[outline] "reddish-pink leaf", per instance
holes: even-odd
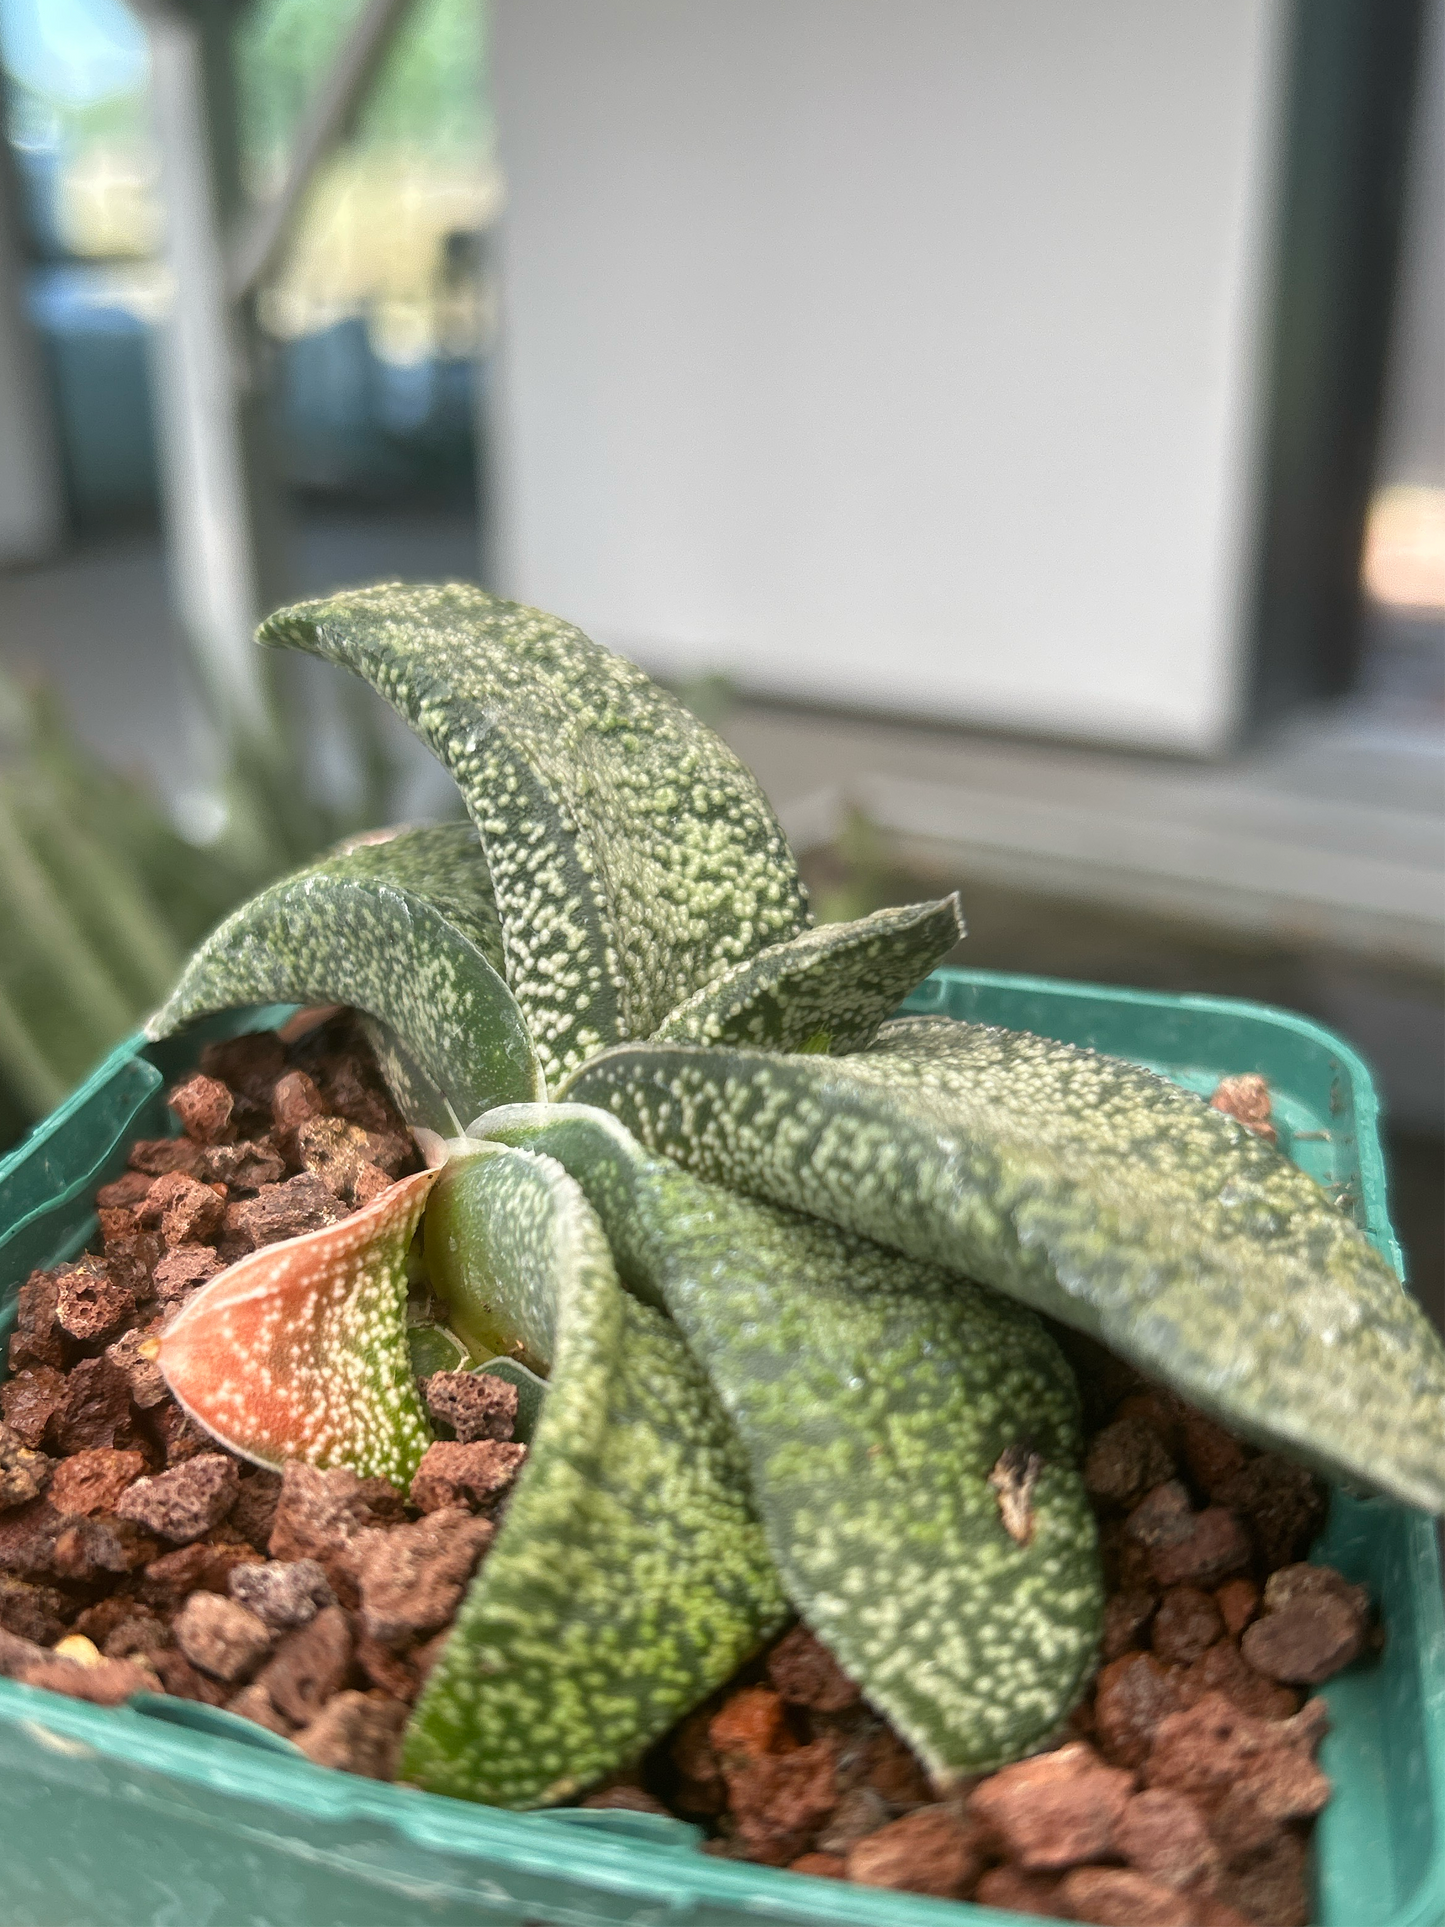
[[[407,1255],[437,1171],[431,1169],[400,1180],[352,1215],[321,1230],[255,1251],[210,1281],[193,1297],[161,1339],[158,1363],[172,1391],[191,1416],[232,1450],[273,1469],[291,1458],[385,1477],[405,1491],[431,1435],[413,1379],[406,1338]]]

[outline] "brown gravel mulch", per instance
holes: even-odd
[[[504,1383],[439,1373],[428,1385],[444,1437],[428,1451],[412,1503],[384,1481],[293,1465],[281,1476],[240,1461],[192,1424],[169,1395],[153,1358],[159,1331],[201,1285],[250,1250],[340,1220],[422,1162],[356,1024],[342,1015],[288,1046],[268,1032],[207,1047],[198,1071],[169,1094],[183,1136],[134,1143],[125,1173],[96,1194],[100,1231],[93,1251],[22,1286],[0,1402],[0,1674],[109,1705],[145,1689],[226,1707],[290,1738],[315,1761],[378,1777],[391,1777],[397,1739],[527,1450],[512,1440],[517,1394]]]
[[[381,1480],[293,1465],[281,1476],[235,1459],[183,1416],[153,1363],[158,1332],[198,1287],[249,1250],[342,1219],[421,1162],[356,1024],[342,1014],[289,1045],[270,1033],[213,1045],[170,1100],[185,1134],[132,1145],[127,1172],[99,1191],[96,1249],[22,1286],[0,1405],[0,1674],[107,1705],[149,1689],[224,1707],[292,1740],[315,1762],[389,1779],[401,1732],[522,1463],[513,1387],[459,1373],[438,1373],[425,1388],[439,1432],[408,1497]],[[1098,1675],[1051,1750],[942,1792],[806,1627],[794,1626],[630,1770],[582,1803],[676,1815],[704,1826],[707,1851],[811,1874],[1115,1927],[1305,1927],[1308,1829],[1330,1794],[1314,1758],[1328,1715],[1307,1692],[1375,1644],[1369,1598],[1335,1571],[1302,1563],[1325,1518],[1325,1490],[1292,1462],[1255,1450],[1076,1336],[1059,1334],[1079,1373],[1091,1430],[1084,1476],[1098,1515],[1109,1592]],[[1268,1129],[1268,1101],[1246,1080],[1219,1101]]]

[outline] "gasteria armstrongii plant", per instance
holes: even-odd
[[[1095,1660],[1103,1595],[1092,1515],[1081,1480],[1078,1391],[1040,1312],[1085,1331],[1239,1431],[1336,1477],[1426,1509],[1445,1510],[1445,1348],[1383,1262],[1313,1182],[1233,1119],[1141,1068],[1025,1034],[890,1015],[962,932],[954,899],[815,930],[780,826],[737,758],[673,699],[565,623],[469,589],[386,586],[305,605],[271,618],[260,639],[321,654],[367,678],[435,749],[459,783],[471,824],[407,832],[319,863],[253,898],[203,945],[151,1029],[159,1038],[223,1007],[346,1002],[363,1013],[408,1119],[434,1134],[435,1165],[331,1228],[252,1256],[202,1289],[163,1340],[160,1363],[187,1409],[235,1449],[269,1465],[298,1457],[409,1481],[430,1434],[404,1364],[407,1250],[420,1217],[431,1287],[472,1357],[520,1357],[548,1378],[526,1469],[411,1721],[400,1771],[424,1788],[521,1808],[561,1800],[636,1754],[798,1611],[942,1782],[1027,1754],[1061,1726]]]

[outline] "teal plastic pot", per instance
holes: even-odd
[[[696,1829],[655,1816],[602,1812],[517,1816],[314,1768],[286,1743],[227,1715],[160,1697],[108,1711],[0,1680],[0,1915],[9,1927],[455,1927],[465,1923],[721,1927],[722,1922],[858,1923],[860,1927],[1017,1927],[1018,1914],[797,1876],[702,1855]],[[1445,1627],[1433,1523],[1396,1507],[1337,1494],[1315,1555],[1372,1588],[1388,1633],[1383,1652],[1325,1687],[1334,1723],[1321,1755],[1336,1791],[1314,1834],[1317,1927],[1440,1927],[1445,1920]],[[1342,1040],[1298,1016],[1249,1003],[1088,987],[1047,980],[943,969],[910,998],[907,1009],[1021,1028],[1137,1060],[1200,1092],[1228,1073],[1259,1070],[1271,1082],[1282,1148],[1352,1208],[1378,1248],[1400,1269],[1389,1219],[1375,1095],[1367,1069]],[[71,1258],[93,1233],[92,1192],[122,1169],[130,1140],[171,1130],[163,1092],[191,1063],[202,1039],[275,1024],[287,1011],[235,1015],[161,1046],[124,1045],[0,1167],[0,1339],[9,1334],[15,1293],[31,1269]]]

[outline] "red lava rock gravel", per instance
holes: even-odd
[[[1058,1877],[1026,1873],[1014,1866],[1005,1864],[989,1868],[978,1881],[973,1897],[978,1903],[1002,1910],[1012,1910],[1031,1915],[1065,1918],[1058,1900],[1060,1884]]]
[[[1247,1628],[1241,1640],[1241,1654],[1251,1667],[1274,1681],[1319,1684],[1356,1658],[1363,1649],[1369,1630],[1369,1601],[1363,1588],[1350,1585],[1331,1570],[1297,1563],[1272,1574],[1263,1591],[1263,1616]]]
[[[1173,1479],[1175,1464],[1155,1429],[1140,1419],[1126,1416],[1115,1421],[1096,1436],[1084,1464],[1085,1485],[1092,1497],[1123,1507],[1133,1506],[1154,1489]]]
[[[273,1707],[295,1726],[304,1726],[319,1713],[330,1698],[347,1684],[353,1653],[353,1640],[349,1620],[341,1608],[332,1604],[318,1611],[309,1622],[285,1637],[257,1683],[267,1693]]]
[[[1134,1793],[1125,1806],[1111,1835],[1113,1848],[1139,1872],[1180,1891],[1209,1890],[1217,1878],[1221,1865],[1220,1852],[1210,1837],[1203,1813],[1189,1796],[1161,1786]]]
[[[63,1401],[65,1394],[65,1380],[61,1373],[47,1365],[19,1371],[0,1388],[0,1408],[4,1421],[25,1444],[34,1447],[40,1445],[51,1419]]]
[[[1192,1586],[1178,1586],[1165,1591],[1153,1618],[1152,1647],[1155,1655],[1165,1663],[1187,1665],[1199,1657],[1224,1634],[1224,1621],[1217,1603],[1211,1595]]]
[[[171,1091],[168,1102],[181,1122],[186,1135],[199,1145],[219,1143],[228,1130],[235,1100],[231,1090],[216,1078],[197,1073]]]
[[[424,1520],[385,1482],[292,1466],[284,1478],[242,1464],[184,1417],[166,1389],[154,1357],[163,1323],[201,1285],[248,1249],[343,1217],[377,1178],[383,1184],[421,1163],[351,1020],[342,1018],[302,1039],[293,1064],[278,1037],[241,1038],[206,1050],[201,1070],[170,1094],[185,1135],[133,1144],[129,1170],[100,1188],[97,1249],[22,1286],[0,1407],[0,1673],[109,1705],[139,1690],[162,1690],[234,1709],[291,1736],[313,1757],[360,1772],[388,1772],[407,1709],[435,1652],[417,1640],[445,1629],[471,1568],[495,1530],[464,1503]],[[348,1560],[354,1541],[379,1569],[378,1543],[392,1533],[423,1535],[399,1548],[416,1597],[391,1612],[383,1649],[352,1619],[364,1582]],[[488,1464],[469,1467],[495,1508],[524,1449],[511,1443],[514,1391],[482,1397],[490,1415]],[[88,1642],[83,1659],[48,1649],[75,1632]],[[371,1594],[387,1590],[366,1566]]]
[[[27,1445],[22,1437],[8,1425],[0,1425],[0,1510],[21,1506],[39,1497],[49,1486],[54,1469],[53,1462],[42,1453]]]
[[[237,1566],[228,1577],[228,1592],[275,1630],[290,1631],[309,1623],[322,1608],[335,1604],[334,1593],[322,1567],[314,1560],[278,1561]]]
[[[129,1381],[124,1371],[106,1357],[80,1359],[66,1375],[63,1391],[49,1424],[48,1436],[62,1455],[117,1444],[117,1434],[127,1425],[131,1412]]]
[[[352,1561],[360,1592],[362,1624],[369,1635],[384,1646],[415,1640],[441,1628],[452,1619],[470,1577],[495,1531],[490,1521],[472,1516],[463,1506],[448,1506],[415,1523],[358,1533]]]
[[[1182,1705],[1181,1677],[1151,1653],[1135,1652],[1105,1666],[1097,1677],[1092,1719],[1098,1739],[1109,1758],[1122,1765],[1138,1766],[1147,1758],[1159,1720]]]
[[[1004,1768],[985,1778],[970,1797],[967,1808],[1006,1857],[1029,1871],[1051,1871],[1089,1861],[1106,1852],[1135,1785],[1130,1771],[1106,1765],[1090,1745],[1077,1742]]]
[[[840,1713],[860,1703],[859,1689],[817,1638],[800,1624],[784,1635],[771,1650],[766,1661],[769,1680],[785,1702],[819,1713]]]
[[[133,1521],[157,1536],[179,1544],[191,1543],[220,1522],[236,1500],[240,1483],[237,1462],[227,1454],[206,1451],[152,1478],[137,1479],[116,1506],[119,1516]]]
[[[83,1344],[112,1336],[135,1307],[134,1293],[113,1277],[109,1268],[102,1262],[87,1258],[78,1264],[63,1266],[56,1273],[56,1300],[55,1323],[65,1335]]]
[[[165,1254],[157,1263],[151,1276],[156,1298],[164,1305],[176,1305],[222,1268],[222,1262],[214,1251],[202,1246],[183,1246]]]
[[[1131,1869],[1097,1866],[1078,1867],[1062,1879],[1057,1896],[1065,1918],[1112,1927],[1196,1927],[1197,1915],[1191,1902],[1173,1889]]]
[[[894,1888],[906,1885],[909,1890],[944,1897],[964,1897],[970,1892],[985,1864],[976,1832],[950,1806],[936,1805],[919,1808],[887,1824],[858,1842],[845,1857],[844,1877],[864,1885]]]
[[[518,1388],[501,1379],[462,1371],[436,1372],[426,1381],[425,1398],[432,1417],[451,1427],[460,1443],[469,1444],[488,1440],[511,1441],[518,1411]]]
[[[299,1748],[314,1763],[378,1779],[391,1778],[397,1749],[410,1709],[381,1693],[347,1690],[330,1700],[315,1720],[294,1737]]]
[[[731,1811],[748,1858],[782,1867],[806,1850],[812,1837],[838,1801],[834,1754],[826,1742],[820,1741],[775,1753],[731,1760],[723,1766]]]
[[[52,1505],[61,1513],[79,1517],[115,1510],[122,1495],[144,1473],[145,1463],[142,1453],[109,1448],[85,1450],[59,1461],[50,1484],[49,1494]]]
[[[255,1194],[227,1207],[224,1214],[225,1239],[238,1256],[251,1249],[321,1229],[346,1215],[346,1208],[312,1172],[302,1172],[282,1182],[263,1185]]]
[[[1234,1117],[1248,1129],[1272,1144],[1277,1141],[1277,1132],[1271,1120],[1272,1104],[1270,1089],[1266,1079],[1258,1073],[1244,1073],[1226,1077],[1220,1081],[1210,1101],[1211,1107]]]
[[[247,1677],[271,1647],[272,1633],[263,1621],[236,1601],[212,1592],[193,1592],[172,1625],[176,1645],[195,1668],[218,1679],[233,1683]]]
[[[743,1689],[729,1699],[723,1707],[708,1723],[707,1739],[717,1760],[724,1764],[739,1764],[774,1753],[794,1750],[799,1745],[788,1723],[786,1707],[780,1694],[769,1688],[758,1686]]]
[[[470,1443],[438,1441],[427,1449],[411,1485],[411,1502],[427,1514],[460,1503],[491,1509],[512,1485],[526,1455],[526,1446],[516,1443],[487,1439]]]

